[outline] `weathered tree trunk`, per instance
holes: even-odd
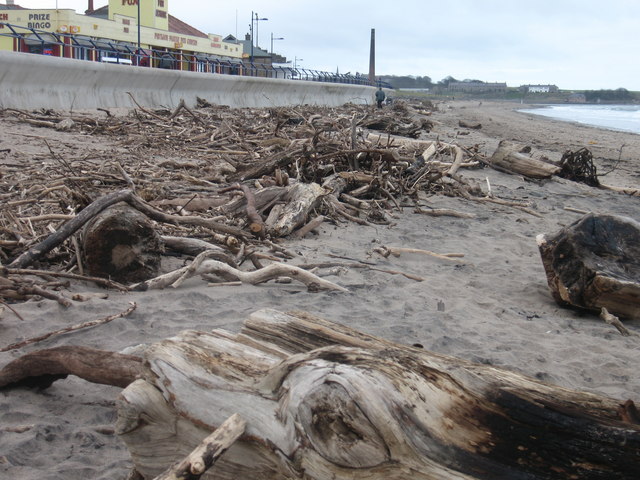
[[[549,178],[560,171],[560,167],[525,155],[516,151],[516,147],[511,143],[503,140],[499,144],[496,150],[489,161],[490,165],[504,171],[520,174],[528,177],[540,179]]]
[[[599,215],[589,214],[554,235],[539,235],[537,241],[551,292],[557,303],[564,306],[571,306],[598,311],[603,307],[613,314],[626,318],[635,319],[640,318],[640,223],[630,218],[610,215]]]
[[[305,184],[298,183],[289,188],[284,207],[280,209],[276,209],[277,214],[275,213],[267,218],[266,223],[268,232],[275,237],[284,237],[291,233],[297,228],[305,224],[311,211],[317,206],[323,195],[327,193],[325,189],[316,183]]]
[[[392,343],[302,313],[286,314],[267,309],[254,313],[237,336],[219,329],[209,333],[188,331],[147,348],[143,376],[128,386],[119,398],[117,431],[131,452],[136,469],[148,480],[188,453],[227,418],[236,412],[247,421],[246,434],[232,445],[207,478],[228,480],[241,478],[326,480],[335,479],[399,480],[404,479],[636,479],[640,457],[640,425],[624,422],[631,417],[618,413],[619,401],[551,386],[499,368],[475,364]],[[622,412],[634,408],[630,402]]]
[[[130,283],[142,281],[157,276],[160,266],[162,248],[162,240],[147,217],[142,213],[126,204],[119,204],[107,208],[86,224],[83,234],[83,258],[86,268],[90,275],[107,278],[123,283]]]

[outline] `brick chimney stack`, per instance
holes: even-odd
[[[85,13],[93,12],[94,10],[94,4],[93,0],[88,0],[88,8],[86,12]]]
[[[375,83],[376,78],[375,77],[375,29],[372,28],[371,31],[370,53],[369,72],[369,82]]]

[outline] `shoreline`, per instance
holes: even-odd
[[[49,299],[12,305],[23,321],[6,308],[0,317],[0,346],[126,310],[132,300],[138,307],[130,316],[100,326],[52,338],[18,350],[0,353],[0,367],[27,352],[64,345],[80,345],[117,351],[137,345],[157,342],[186,329],[205,330],[219,328],[236,332],[249,314],[258,309],[301,310],[391,341],[409,345],[420,343],[429,351],[520,372],[546,383],[640,403],[640,389],[638,337],[624,337],[594,314],[562,308],[551,297],[534,237],[541,233],[553,233],[582,217],[568,208],[640,218],[639,199],[557,178],[535,182],[487,168],[460,170],[458,174],[485,191],[490,184],[494,197],[528,204],[537,216],[506,206],[471,201],[458,197],[423,192],[420,197],[421,208],[448,209],[467,214],[471,218],[433,217],[417,214],[411,206],[390,212],[392,225],[363,226],[352,223],[324,223],[315,234],[299,240],[284,238],[282,247],[296,254],[291,264],[317,264],[341,257],[376,263],[381,270],[340,268],[325,278],[348,289],[349,293],[311,292],[297,284],[268,283],[210,288],[203,280],[192,278],[176,289],[121,293],[109,292],[109,299],[95,297],[66,309]],[[58,381],[44,391],[18,387],[0,392],[0,471],[8,477],[32,480],[63,477],[72,480],[125,478],[131,466],[127,449],[114,432],[116,399],[120,388],[92,384],[72,377]],[[599,171],[615,167],[605,183],[636,188],[640,187],[640,136],[580,126],[515,111],[513,103],[443,102],[428,118],[435,123],[433,129],[420,137],[476,148],[489,157],[502,138],[532,146],[532,154],[558,161],[565,149],[591,148]],[[13,149],[1,161],[14,164],[50,159],[49,147],[71,164],[94,151],[128,154],[116,136],[84,135],[38,128],[0,118],[0,146]],[[462,264],[415,254],[381,257],[373,251],[381,245],[464,254]],[[68,290],[93,293],[105,291],[91,285],[73,284]],[[483,125],[478,131],[459,127],[459,120]],[[640,320],[624,322],[627,329],[640,334]],[[424,281],[384,272],[405,272]]]
[[[429,139],[435,139],[439,135],[443,135],[460,143],[465,146],[481,145],[485,155],[490,156],[495,150],[499,141],[503,139],[531,146],[537,156],[545,156],[553,161],[558,161],[566,150],[576,151],[583,147],[591,151],[599,174],[613,170],[601,179],[604,183],[627,188],[638,188],[640,181],[639,170],[636,166],[640,155],[640,134],[623,131],[611,130],[575,122],[569,122],[527,112],[520,112],[521,105],[510,102],[485,102],[467,101],[437,103],[439,111],[433,118],[438,124]],[[458,125],[459,120],[481,124],[482,128],[478,130],[461,129]],[[462,130],[465,134],[459,135]]]
[[[531,107],[525,109],[519,109],[518,112],[538,115],[560,121],[577,125],[583,125],[616,132],[630,133],[640,135],[640,130],[636,131],[632,129],[604,125],[571,119],[566,119],[552,115],[547,115],[543,113],[536,113],[536,110],[544,110],[550,107],[576,107],[579,109],[582,107],[592,107],[599,106],[603,107],[624,106],[626,104],[581,104],[577,105],[571,104],[547,104],[539,106]],[[637,107],[640,111],[640,106]]]

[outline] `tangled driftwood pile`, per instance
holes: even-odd
[[[294,108],[238,109],[210,105],[203,101],[193,110],[182,103],[175,111],[138,109],[122,118],[105,111],[105,116],[65,115],[53,111],[29,112],[6,109],[1,114],[38,127],[117,138],[125,154],[89,155],[79,151],[71,158],[49,146],[49,158],[22,164],[3,164],[0,182],[0,263],[4,265],[0,282],[0,298],[9,301],[25,299],[64,285],[67,278],[92,278],[104,285],[124,289],[124,284],[146,279],[156,270],[138,276],[126,274],[136,267],[131,253],[151,250],[196,255],[206,250],[216,252],[216,260],[234,269],[248,258],[258,270],[262,267],[258,253],[265,246],[273,257],[287,257],[273,240],[293,234],[301,237],[325,221],[389,224],[389,212],[402,206],[418,206],[418,193],[424,190],[471,197],[479,192],[456,176],[457,168],[482,165],[476,161],[477,152],[452,145],[408,139],[431,128],[429,105],[412,105],[400,102],[382,112],[363,106],[350,105],[337,109],[302,106]],[[114,241],[106,246],[90,239],[92,225],[109,223],[97,216],[124,218],[122,202],[141,212],[159,238],[152,240],[153,249],[147,249],[149,232],[127,240],[128,250],[122,253],[122,231],[113,230]],[[102,265],[90,255],[100,250],[103,257],[115,251],[122,259],[118,268]],[[25,267],[40,268],[39,277],[26,276]],[[104,229],[92,236],[106,242]],[[68,302],[49,291],[47,295],[63,303]],[[238,279],[237,272],[226,277]]]
[[[306,235],[324,222],[356,222],[360,224],[390,224],[393,211],[408,207],[421,214],[464,216],[457,212],[421,209],[419,194],[426,192],[460,196],[470,200],[497,203],[537,215],[526,203],[501,200],[462,179],[457,173],[460,168],[480,168],[487,165],[499,170],[535,178],[546,178],[560,171],[560,166],[524,155],[515,146],[502,143],[491,158],[485,159],[477,149],[415,138],[432,127],[432,104],[396,102],[390,109],[378,110],[365,106],[349,105],[339,108],[310,107],[251,109],[232,109],[200,101],[194,110],[181,103],[174,111],[139,108],[120,118],[105,110],[103,116],[67,115],[51,111],[30,112],[5,109],[1,115],[33,126],[113,138],[121,148],[116,152],[59,152],[42,137],[48,148],[48,156],[13,164],[5,162],[0,165],[0,265],[0,301],[20,301],[39,294],[68,305],[68,301],[51,291],[64,287],[69,278],[86,278],[112,288],[164,286],[166,281],[146,282],[159,273],[161,255],[174,253],[194,256],[208,252],[206,262],[189,275],[211,269],[214,260],[216,275],[225,280],[239,281],[246,272],[237,267],[249,260],[257,272],[263,270],[262,260],[273,262],[290,256],[274,242],[281,237]],[[319,281],[315,276],[299,275],[310,288],[338,288]],[[288,267],[270,265],[281,275]],[[254,282],[272,278],[262,272]],[[33,267],[42,270],[34,276]]]

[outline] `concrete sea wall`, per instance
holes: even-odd
[[[0,108],[12,108],[25,109],[48,108],[64,110],[100,108],[131,108],[136,106],[127,92],[131,94],[140,105],[147,107],[176,107],[182,98],[190,106],[195,104],[197,97],[205,99],[210,103],[235,107],[263,107],[307,104],[329,106],[338,106],[347,103],[368,104],[373,102],[375,88],[366,86],[307,81],[248,77],[155,69],[77,60],[24,53],[0,51]]]

